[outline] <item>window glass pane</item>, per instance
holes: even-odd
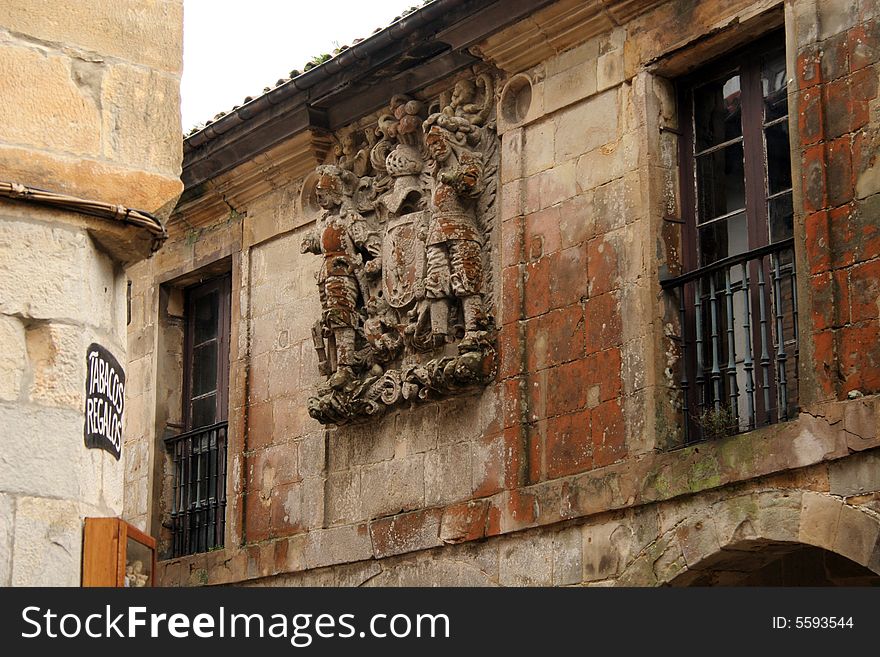
[[[694,89],[694,112],[696,153],[712,146],[725,142],[742,135],[741,120],[741,100],[739,75],[735,73]]]
[[[194,306],[194,344],[199,344],[209,339],[216,337],[218,332],[219,297],[218,292],[215,291],[195,299]]]
[[[748,251],[748,237],[746,227],[746,217],[744,212],[724,220],[720,220],[709,225],[701,227],[699,231],[700,260],[701,266],[705,266],[723,258]]]
[[[793,224],[792,193],[788,192],[770,200],[768,204],[768,208],[770,224],[770,242],[777,242],[788,238],[793,235]]]
[[[788,114],[787,101],[787,85],[785,59],[785,54],[782,50],[765,57],[762,67],[762,85],[764,100],[765,123]]]
[[[698,222],[703,223],[712,219],[745,208],[745,200],[743,149],[742,143],[736,143],[714,152],[697,157]]]
[[[193,349],[192,397],[194,397],[215,390],[217,381],[217,349],[218,345],[217,341],[213,341]]]
[[[216,395],[212,394],[198,399],[192,402],[192,427],[196,428],[210,425],[216,423]]]
[[[783,121],[765,129],[767,156],[768,193],[772,195],[792,187],[788,126],[787,121]]]

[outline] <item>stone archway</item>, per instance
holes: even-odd
[[[880,586],[880,576],[849,559],[829,550],[797,543],[782,543],[766,541],[747,541],[725,548],[690,568],[666,584],[673,587],[695,586]]]
[[[618,584],[633,586],[733,585],[750,583],[749,577],[766,582],[785,579],[788,585],[797,585],[793,573],[802,570],[805,580],[812,582],[859,584],[880,584],[880,519],[880,515],[864,508],[847,504],[840,498],[826,493],[798,490],[774,490],[743,494],[694,506],[694,510],[661,535],[652,546],[627,566],[618,579]]]

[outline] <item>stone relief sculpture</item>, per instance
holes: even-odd
[[[430,115],[424,101],[395,95],[373,130],[345,135],[336,151],[337,163],[319,166],[305,182],[302,204],[316,213],[315,229],[303,239],[301,250],[324,258],[317,275],[322,314],[312,330],[321,373],[327,378],[309,400],[309,414],[324,424],[341,424],[378,415],[397,404],[431,399],[488,383],[495,375],[491,258],[498,162],[498,141],[492,119],[494,88],[491,77],[483,73],[474,80],[459,80],[449,97],[442,97]]]

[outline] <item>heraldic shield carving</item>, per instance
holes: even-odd
[[[392,308],[399,309],[406,307],[416,299],[424,299],[425,287],[425,252],[424,241],[419,238],[419,227],[428,224],[424,212],[407,214],[389,221],[383,243],[383,292],[388,303]]]
[[[316,277],[322,311],[312,330],[320,371],[326,378],[309,401],[309,414],[323,424],[340,424],[380,415],[397,404],[430,400],[487,384],[495,376],[496,361],[491,258],[496,212],[498,141],[494,121],[494,85],[488,73],[459,81],[452,91],[429,105],[424,101],[396,95],[373,127],[346,135],[336,150],[336,163],[319,166],[305,181],[301,200],[304,211],[315,213],[315,226],[304,238],[300,250],[322,258]]]

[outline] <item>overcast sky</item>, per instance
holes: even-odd
[[[182,84],[182,129],[185,134],[192,127],[242,103],[244,97],[260,95],[264,87],[273,86],[279,78],[287,77],[291,69],[302,69],[307,61],[340,45],[349,45],[355,38],[367,38],[378,27],[385,27],[406,8],[421,4],[423,0],[184,0],[184,64]]]

